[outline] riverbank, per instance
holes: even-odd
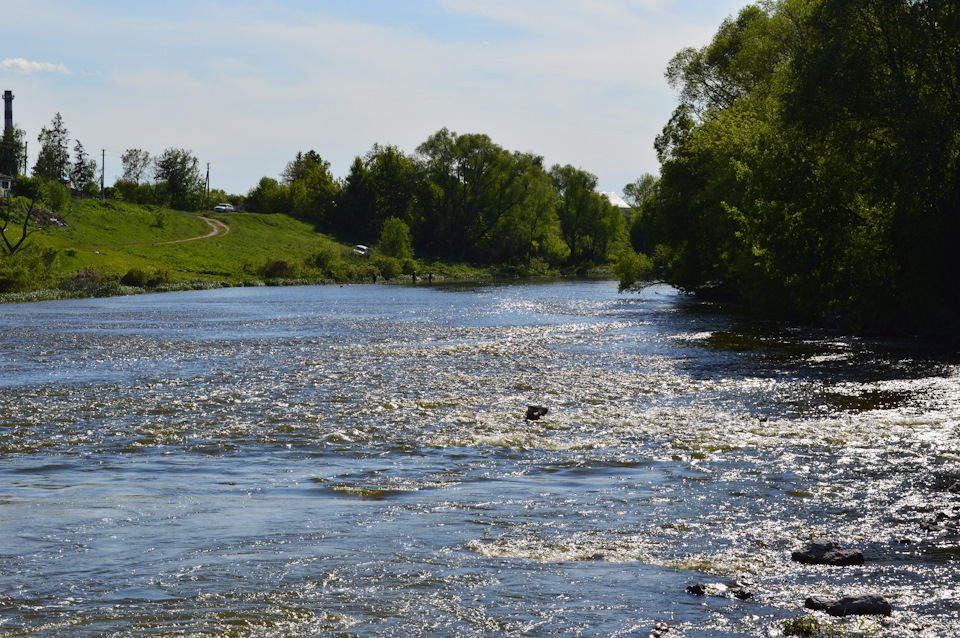
[[[0,303],[242,286],[358,283],[426,279],[476,279],[499,276],[510,277],[553,274],[541,268],[493,269],[423,257],[399,260],[385,255],[362,256],[352,251],[355,243],[374,245],[376,238],[342,238],[326,233],[309,223],[279,214],[231,213],[197,215],[153,206],[141,206],[111,201],[75,200],[61,213],[46,212],[38,217],[53,220],[28,237],[26,248],[0,262]]]

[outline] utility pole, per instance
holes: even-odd
[[[105,149],[102,149],[101,175],[101,201],[105,200],[104,178],[105,174]]]
[[[210,191],[209,184],[209,178],[210,164],[208,161],[206,164],[206,177],[205,181],[204,204],[205,202],[204,210],[209,210],[209,192]]]

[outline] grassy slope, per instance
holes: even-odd
[[[210,226],[195,214],[112,202],[84,201],[75,203],[63,216],[69,226],[62,228],[49,228],[29,239],[35,246],[60,250],[59,269],[63,276],[90,269],[104,276],[121,276],[132,268],[169,272],[172,280],[208,279],[213,278],[239,281],[248,278],[269,259],[281,259],[298,263],[318,251],[323,244],[333,240],[315,232],[311,225],[280,215],[263,215],[238,213],[215,216],[230,227],[230,233],[216,237],[176,243],[161,243],[205,235],[211,231]]]
[[[176,241],[208,235],[212,228],[196,214],[116,202],[74,201],[61,214],[67,225],[63,228],[51,226],[28,237],[29,249],[11,258],[0,258],[0,302],[28,301],[74,296],[100,296],[136,293],[144,288],[176,289],[257,282],[267,279],[263,267],[269,262],[284,261],[291,267],[280,271],[270,270],[271,281],[284,283],[329,281],[331,273],[336,281],[370,281],[374,272],[383,278],[386,265],[379,256],[369,260],[352,255],[352,246],[320,233],[310,224],[283,215],[240,213],[206,215],[229,225],[230,233],[187,241]],[[489,271],[464,264],[420,260],[406,264],[422,275],[429,273],[441,278],[478,278]],[[57,253],[52,268],[37,258],[46,251]],[[131,274],[140,270],[141,283],[132,284]],[[392,260],[394,276],[401,276],[397,260]],[[324,254],[323,267],[316,267],[318,254]],[[19,236],[19,228],[7,236]]]

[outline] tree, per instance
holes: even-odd
[[[529,154],[514,154],[518,164],[517,169],[522,175],[519,185],[524,194],[522,201],[503,216],[490,234],[490,240],[485,244],[490,261],[530,266],[536,258],[548,265],[557,265],[569,256],[569,252],[559,235],[559,226],[556,214],[558,199],[549,175],[543,170],[543,157]]]
[[[290,209],[290,188],[279,183],[276,179],[263,176],[257,186],[249,191],[246,200],[246,208],[253,212],[268,214],[273,213],[287,214]]]
[[[419,174],[415,162],[395,146],[375,144],[365,156],[355,158],[342,189],[336,217],[334,223],[339,229],[359,235],[375,236],[380,232],[385,221],[392,217],[404,221],[411,230],[418,226],[416,208]]]
[[[377,246],[378,253],[401,260],[412,258],[413,252],[409,227],[401,220],[395,217],[391,217],[384,221]]]
[[[573,263],[594,257],[594,246],[588,250],[585,244],[592,231],[592,226],[596,218],[601,216],[601,206],[606,200],[596,192],[597,176],[569,165],[564,166],[554,165],[550,170],[550,176],[559,199],[557,211],[561,234],[570,251],[569,261]]]
[[[299,152],[293,161],[288,163],[281,175],[283,185],[289,188],[291,208],[291,214],[300,218],[323,222],[332,214],[339,192],[339,186],[330,171],[330,163],[324,160],[315,151],[311,150],[304,154]]]
[[[630,242],[633,248],[648,255],[651,250],[646,231],[643,212],[645,205],[653,201],[655,197],[659,179],[648,173],[644,173],[638,180],[624,186],[623,193],[632,210],[629,226]]]
[[[203,184],[199,169],[199,163],[189,150],[184,149],[168,148],[155,162],[155,177],[166,196],[166,200],[173,209],[189,211],[197,210],[201,204]]]
[[[40,194],[38,189],[31,198],[28,210],[23,210],[22,204],[26,199],[12,197],[6,198],[5,205],[0,204],[0,250],[0,256],[10,257],[27,247],[26,239],[41,228],[35,225],[32,226],[35,206]],[[9,233],[19,226],[19,239]],[[15,212],[13,206],[15,198],[20,205]],[[18,218],[18,214],[23,216]]]
[[[0,138],[0,174],[11,176],[21,175],[25,154],[24,139],[25,141],[25,131],[15,127],[3,130],[2,138]]]
[[[725,21],[711,43],[699,50],[685,49],[672,61],[666,75],[682,99],[655,144],[661,163],[661,178],[643,207],[642,220],[656,265],[673,284],[692,291],[726,290],[761,307],[813,318],[832,316],[852,327],[892,328],[950,335],[958,322],[950,309],[960,304],[960,290],[952,284],[960,275],[952,246],[960,228],[960,59],[947,53],[960,49],[960,10],[945,0],[766,0]]]
[[[38,137],[41,147],[33,171],[34,175],[46,179],[64,182],[69,178],[70,169],[69,152],[69,133],[64,124],[61,115],[57,112],[51,122],[50,128],[44,127]]]
[[[95,177],[97,165],[96,161],[90,158],[80,141],[77,140],[74,148],[75,158],[70,173],[70,177],[73,187],[77,190],[84,191],[88,185],[92,183]]]
[[[132,148],[127,150],[121,155],[122,170],[123,172],[121,180],[139,185],[145,177],[153,159],[149,152],[136,148]]]
[[[645,173],[635,181],[624,186],[623,191],[624,197],[633,209],[637,210],[641,209],[645,201],[654,194],[654,190],[657,182],[657,178],[649,173]]]
[[[470,257],[483,259],[482,245],[489,241],[491,234],[503,217],[523,202],[525,195],[523,180],[525,165],[522,159],[494,144],[488,136],[480,134],[459,135],[444,128],[433,135],[417,149],[424,178],[418,200],[423,210],[425,231],[430,233],[429,242],[435,250],[445,250],[451,258],[461,260]]]

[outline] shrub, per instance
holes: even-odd
[[[120,283],[126,286],[145,288],[154,288],[160,285],[170,283],[170,277],[169,272],[156,270],[150,273],[138,268],[132,268],[120,279]]]
[[[329,243],[324,243],[316,254],[311,257],[309,261],[314,267],[324,271],[331,270],[336,263],[340,258],[340,250],[336,245]]]
[[[121,284],[128,286],[146,287],[147,275],[143,270],[136,268],[131,268],[120,280]]]
[[[297,278],[300,274],[300,268],[296,265],[283,260],[268,260],[261,269],[260,274],[269,279],[282,278]]]
[[[48,181],[46,184],[46,192],[45,199],[49,206],[58,212],[62,213],[69,209],[71,202],[71,198],[69,189],[61,183],[54,181]]]
[[[0,257],[0,292],[19,292],[33,290],[45,287],[49,282],[57,266],[58,252],[51,249],[43,249],[28,247],[11,256]]]
[[[382,276],[386,279],[393,279],[402,273],[402,267],[400,261],[393,257],[379,255],[374,260],[374,264]]]
[[[378,252],[386,256],[396,258],[401,260],[411,258],[413,255],[412,245],[409,228],[406,223],[399,219],[394,217],[390,217],[384,222],[377,247]]]

